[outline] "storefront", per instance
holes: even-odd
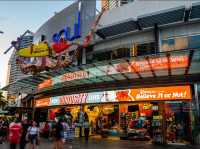
[[[153,143],[181,143],[186,144],[191,142],[192,130],[192,113],[191,109],[192,93],[192,86],[188,85],[184,85],[182,86],[170,86],[164,87],[144,88],[132,89],[109,91],[86,93],[77,94],[53,97],[51,97],[44,99],[36,99],[35,104],[36,108],[47,107],[50,119],[58,114],[60,109],[65,109],[66,113],[70,112],[73,118],[73,122],[76,123],[80,131],[81,124],[84,120],[85,116],[89,118],[91,130],[90,135],[100,135],[103,137],[115,136],[124,139],[142,141],[147,141]],[[85,113],[81,121],[80,119],[80,113]]]

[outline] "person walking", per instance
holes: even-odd
[[[36,149],[36,147],[39,143],[39,127],[38,129],[37,124],[34,120],[32,123],[32,126],[29,127],[27,131],[27,136],[29,140],[29,149]]]
[[[56,124],[53,130],[54,132],[54,149],[63,149],[64,147],[64,129],[61,118]]]
[[[85,118],[84,127],[85,141],[87,144],[88,142],[89,136],[89,132],[90,128],[89,121],[88,117]]]
[[[50,130],[50,126],[47,120],[44,125],[44,127],[42,131],[43,131],[43,134],[46,139],[49,139]]]
[[[10,149],[16,149],[17,145],[18,143],[19,145],[21,133],[21,124],[17,118],[16,120],[9,125],[9,135]]]
[[[20,149],[25,149],[26,144],[28,143],[26,139],[26,137],[27,131],[29,126],[27,120],[24,120],[22,124],[22,129],[20,141]]]

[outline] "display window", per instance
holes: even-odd
[[[191,118],[190,113],[191,115],[190,103],[188,102],[167,102],[165,105],[165,115],[166,119],[167,135],[167,143],[182,143],[187,144],[192,140],[190,140],[192,135],[191,132],[191,128],[190,128],[192,121],[191,123]]]
[[[113,104],[107,104],[103,105],[86,105],[84,108],[84,112],[87,113],[88,117],[89,117],[89,121],[91,125],[92,129],[92,134],[98,134],[103,135],[103,137],[111,136],[115,136],[118,135],[119,121],[119,105]]]

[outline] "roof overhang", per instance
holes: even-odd
[[[71,66],[64,68],[56,73],[52,71],[46,72],[41,73],[35,76],[30,76],[23,79],[15,82],[3,88],[4,90],[21,93],[33,94],[48,93],[53,91],[57,91],[61,92],[65,90],[68,90],[72,92],[81,92],[80,88],[85,88],[93,90],[100,90],[101,86],[103,86],[105,90],[107,86],[109,89],[108,84],[117,85],[118,82],[134,82],[130,84],[133,86],[138,84],[145,85],[148,81],[152,82],[161,78],[168,78],[169,83],[170,78],[174,78],[178,79],[182,76],[183,77],[182,82],[187,82],[188,77],[197,76],[200,74],[200,68],[199,70],[200,60],[200,49],[192,50],[186,49],[188,50],[183,50],[167,52],[162,52],[155,55],[150,55],[135,57],[126,58],[109,61],[104,61],[96,63],[78,66]],[[195,77],[195,81],[200,81],[199,77]]]
[[[154,28],[155,24],[159,27],[169,26],[170,25],[184,23],[184,22],[200,20],[200,3],[196,3],[190,8],[185,8],[185,6],[181,6],[151,13],[139,16],[137,16],[137,19],[132,19],[132,18],[124,20],[120,22],[113,24],[112,24],[98,28],[96,34],[102,38],[104,39],[107,38],[119,35],[146,29]]]

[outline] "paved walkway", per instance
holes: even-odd
[[[70,143],[66,143],[64,149],[200,149],[200,146],[182,145],[168,145],[164,146],[158,145],[147,144],[140,142],[127,141],[123,141],[119,140],[120,141],[102,140],[90,140],[88,144],[84,144],[86,143],[82,140],[78,140]],[[38,148],[39,149],[53,149],[52,144],[52,142],[43,140]],[[9,148],[8,144],[0,144],[0,149],[9,149]]]

